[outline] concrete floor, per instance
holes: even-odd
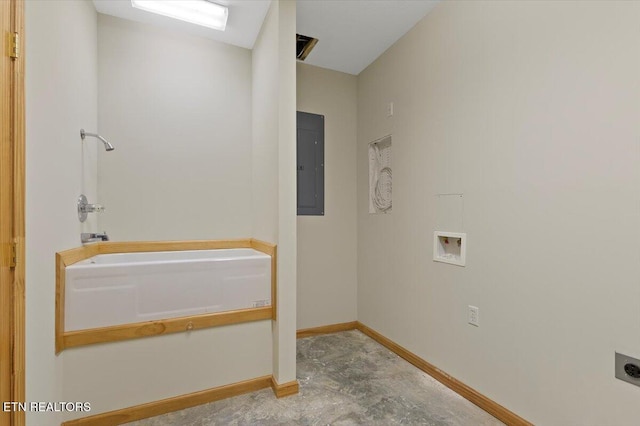
[[[357,331],[344,332],[301,339],[297,340],[297,375],[300,386],[300,394],[278,400],[269,389],[131,423],[130,426],[263,425],[449,425],[474,426],[503,425],[499,421],[363,334]]]

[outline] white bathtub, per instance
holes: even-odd
[[[229,249],[156,252],[111,254],[98,255],[66,267],[65,272],[65,331],[70,331],[233,310],[271,305],[271,256],[252,249]]]

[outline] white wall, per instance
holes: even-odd
[[[268,375],[272,373],[271,322],[267,320],[147,338],[71,349],[63,351],[64,365],[62,380],[62,401],[91,401],[91,415],[186,394]],[[83,413],[64,416],[70,418],[83,417]]]
[[[297,67],[297,110],[325,116],[325,205],[324,216],[297,216],[297,328],[301,329],[357,320],[357,286],[356,185],[357,76],[299,63]]]
[[[82,143],[79,134],[80,127],[93,132],[97,127],[97,87],[96,12],[91,2],[65,1],[34,1],[25,2],[26,28],[26,268],[26,401],[61,401],[61,376],[63,359],[54,355],[55,252],[80,246],[80,232],[95,230],[95,223],[79,224],[76,209],[77,198],[82,191],[90,198],[96,196],[96,142]],[[51,413],[27,413],[27,424],[50,425],[59,424],[59,417]]]
[[[252,234],[254,238],[277,243],[278,229],[277,225],[278,211],[277,199],[278,195],[278,168],[273,166],[278,164],[278,142],[279,128],[278,123],[279,111],[278,88],[278,24],[277,17],[279,1],[273,1],[267,14],[260,33],[257,38],[252,53],[252,206]]]
[[[252,116],[253,141],[252,158],[252,187],[253,237],[278,243],[278,319],[273,323],[274,377],[279,384],[295,381],[296,349],[296,192],[295,156],[296,150],[295,128],[296,94],[295,43],[295,2],[274,0],[270,7],[252,53],[252,79],[253,83]]]
[[[278,318],[274,325],[274,376],[279,384],[296,381],[296,302],[297,298],[296,285],[297,248],[296,217],[297,212],[296,193],[296,63],[295,55],[296,37],[296,1],[279,0],[279,9],[278,27],[279,33],[278,48],[279,70],[278,93],[279,103],[278,174],[279,179],[278,192]]]
[[[251,237],[251,51],[203,38],[100,14],[98,20],[99,84],[99,132],[117,148],[111,152],[99,151],[99,200],[107,209],[100,217],[100,226],[115,240],[147,240],[243,238]]]
[[[640,389],[614,378],[614,350],[640,357],[639,277],[640,157],[640,39],[638,32],[640,4],[636,2],[443,2],[358,77],[358,319],[536,425],[637,425],[634,407],[640,395]],[[386,215],[367,214],[367,143],[392,132],[393,136],[393,214]],[[432,232],[443,225],[468,233],[467,267],[432,262]],[[440,214],[448,208],[437,200],[436,193],[464,193],[464,204],[453,217]],[[480,328],[468,325],[466,309],[469,304],[480,307]],[[395,103],[395,116],[386,118],[386,102]]]
[[[247,124],[250,119],[251,85],[251,53],[247,50],[196,37],[171,32],[98,14],[98,67],[100,132],[117,147],[114,152],[99,151],[99,201],[108,207],[100,223],[114,240],[241,238],[251,236],[251,130]],[[92,414],[109,411],[272,374],[272,341],[270,320],[138,340],[71,349],[61,355],[65,361],[61,379],[63,400],[75,401],[79,398],[92,402]],[[77,414],[66,418],[83,417]]]
[[[54,351],[55,252],[80,246],[80,231],[96,230],[95,223],[79,224],[76,211],[76,199],[82,191],[93,201],[105,202],[111,212],[119,210],[102,199],[97,200],[97,141],[89,138],[82,144],[78,133],[81,127],[92,132],[98,130],[98,24],[94,5],[88,1],[31,1],[26,3],[27,41],[27,387],[27,401],[90,401],[93,414],[272,374],[272,329],[269,320],[124,342],[70,349],[57,356]],[[210,162],[222,168],[221,163],[237,161],[238,170],[223,169],[232,177],[242,175],[236,181],[226,182],[225,190],[238,184],[235,202],[227,200],[219,209],[241,209],[211,227],[215,213],[200,209],[196,215],[209,217],[202,234],[194,234],[194,217],[183,217],[181,222],[166,224],[170,230],[185,229],[176,238],[250,237],[251,163],[250,130],[246,130],[251,96],[250,51],[217,45],[217,58],[232,63],[220,68],[227,73],[223,92],[225,107],[237,114],[235,125],[245,137],[222,142],[227,150]],[[186,152],[181,138],[172,158],[164,157],[166,167],[175,167],[182,154],[190,154],[188,164],[181,164],[182,174],[203,173],[194,163],[201,163],[202,153]],[[53,425],[70,418],[81,417],[87,413],[57,415],[49,413],[28,413],[28,424]],[[126,141],[104,132],[116,147],[122,158],[132,154]],[[171,234],[152,234],[153,229],[145,229],[131,238],[172,238]],[[133,173],[123,165],[123,172],[104,173],[106,178],[120,179],[125,172]],[[106,169],[114,167],[116,156],[102,158]],[[105,95],[102,91],[101,108],[111,108]],[[122,182],[124,193],[138,183]],[[140,173],[150,166],[139,158]],[[191,40],[191,49],[203,49],[196,40]],[[115,45],[119,35],[109,34],[109,41]],[[157,207],[166,204],[156,192]],[[165,205],[171,210],[178,201],[174,199]],[[148,78],[163,79],[162,74],[154,73]],[[220,232],[220,222],[230,234]],[[205,197],[219,196],[209,190]],[[115,72],[115,65],[109,62],[109,70]],[[183,101],[175,91],[176,103]],[[154,106],[148,104],[139,114]],[[210,58],[201,60],[212,66]],[[161,210],[149,210],[161,216]],[[135,74],[129,66],[128,75]]]

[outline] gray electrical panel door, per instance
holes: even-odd
[[[297,215],[324,215],[324,116],[320,115],[302,112],[297,112]]]

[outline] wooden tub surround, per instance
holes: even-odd
[[[277,320],[276,298],[277,262],[277,249],[276,245],[253,239],[239,239],[237,240],[212,240],[140,242],[100,242],[56,253],[55,347],[56,354],[67,348],[86,345],[139,338],[194,330],[217,326],[269,319]],[[166,319],[65,332],[64,328],[65,320],[65,268],[75,263],[100,254],[197,250],[228,249],[235,248],[251,248],[271,256],[271,306],[252,308]]]

